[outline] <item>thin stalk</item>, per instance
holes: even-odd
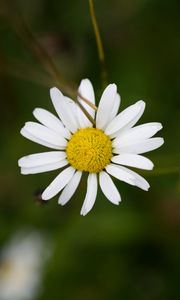
[[[94,120],[84,107],[82,105],[79,101],[76,101],[77,105],[79,106],[82,111],[90,121],[93,125],[95,125],[95,121]]]
[[[45,70],[47,72],[52,76],[57,86],[65,90],[70,96],[74,95],[74,89],[71,88],[69,84],[67,84],[63,77],[61,75],[58,69],[53,61],[49,55],[42,46],[31,31],[20,15],[19,18],[19,22],[15,24],[14,28],[16,32],[16,33],[31,50],[31,51],[41,64]]]
[[[96,111],[97,111],[97,106],[94,105],[94,104],[84,97],[78,92],[77,95],[88,105]]]
[[[45,72],[40,71],[33,67],[28,65],[24,65],[20,62],[16,61],[17,62],[12,61],[7,65],[6,66],[4,69],[6,73],[12,76],[25,80],[48,87],[52,87],[53,83],[53,82],[52,78],[44,73]]]
[[[55,82],[56,85],[72,98],[72,100],[76,102],[79,106],[83,112],[93,125],[94,125],[94,121],[90,115],[86,110],[77,100],[77,94],[76,89],[73,84],[68,84],[64,79],[50,56],[42,46],[36,38],[30,29],[27,25],[17,8],[12,14],[12,10],[10,10],[10,15],[8,14],[9,10],[7,3],[3,3],[5,4],[5,14],[10,23],[12,28],[21,39],[31,51],[41,64],[47,73],[52,77]],[[81,95],[79,95],[84,102],[85,102],[94,109],[97,109],[92,103]],[[28,76],[30,74],[27,74],[27,78]]]
[[[163,168],[158,168],[153,171],[149,172],[140,172],[143,174],[147,176],[158,176],[163,175],[176,174],[180,175],[180,167],[167,167]]]
[[[103,45],[97,20],[95,13],[94,4],[93,0],[89,0],[89,6],[91,19],[94,31],[97,46],[99,61],[100,61],[101,69],[101,76],[103,88],[107,85],[107,73],[105,61],[105,57]]]

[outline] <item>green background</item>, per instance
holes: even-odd
[[[32,112],[35,107],[43,107],[53,112],[49,94],[49,87],[55,85],[52,78],[46,80],[46,75],[39,62],[33,55],[29,47],[15,32],[17,19],[16,14],[19,9],[38,40],[53,59],[56,65],[67,81],[74,81],[77,85],[82,78],[90,78],[95,88],[97,103],[102,91],[101,87],[99,61],[88,8],[88,0],[68,0],[64,1],[52,0],[15,1],[8,6],[8,1],[0,1],[0,99],[1,103],[0,182],[0,246],[4,245],[15,232],[24,228],[31,228],[39,231],[48,236],[52,241],[54,251],[46,266],[42,292],[37,300],[56,299],[74,300],[78,299],[171,300],[179,299],[180,257],[180,205],[177,167],[179,166],[179,113],[178,109],[180,89],[180,2],[175,0],[130,0],[94,1],[105,49],[109,82],[115,82],[122,97],[121,110],[140,99],[146,101],[146,110],[140,123],[158,121],[163,123],[164,128],[159,135],[164,137],[165,143],[161,148],[147,155],[155,164],[155,169],[151,172],[139,172],[147,178],[151,186],[149,193],[115,180],[122,197],[122,203],[117,207],[108,202],[99,190],[97,200],[92,211],[85,218],[79,215],[86,189],[86,178],[82,180],[79,189],[71,201],[64,207],[58,206],[57,197],[44,204],[40,203],[34,193],[46,187],[53,178],[57,175],[59,171],[27,176],[20,175],[16,160],[25,155],[47,150],[21,137],[19,131],[25,122],[33,119]]]

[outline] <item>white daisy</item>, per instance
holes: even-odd
[[[86,196],[81,211],[81,215],[86,215],[92,208],[96,200],[98,185],[98,179],[102,191],[109,201],[115,204],[119,204],[121,197],[110,175],[131,185],[136,186],[146,191],[148,190],[149,186],[148,182],[142,177],[125,166],[148,170],[153,169],[153,163],[147,158],[139,154],[151,151],[161,146],[164,142],[163,138],[157,137],[152,138],[163,126],[159,123],[154,122],[133,127],[138,121],[144,112],[145,106],[145,102],[141,100],[130,106],[118,114],[120,103],[120,96],[117,92],[117,88],[115,84],[109,84],[102,94],[96,114],[94,109],[87,104],[78,96],[78,100],[84,107],[89,114],[95,121],[95,127],[71,98],[66,97],[55,87],[50,90],[51,99],[58,116],[58,118],[46,110],[37,107],[33,112],[34,116],[41,124],[34,122],[27,122],[20,132],[23,136],[37,143],[56,150],[56,151],[34,154],[21,158],[18,163],[21,168],[21,174],[32,174],[44,172],[66,167],[52,182],[44,191],[42,195],[42,200],[48,200],[62,191],[58,203],[62,205],[66,204],[74,194],[80,182],[83,171],[88,173]],[[92,83],[87,79],[82,80],[78,91],[80,95],[95,104],[95,97]]]
[[[0,255],[0,300],[30,300],[35,298],[39,293],[41,287],[42,273],[42,269],[45,261],[50,254],[48,245],[44,239],[39,233],[35,232],[28,233],[19,233],[12,237],[9,243],[1,250]]]

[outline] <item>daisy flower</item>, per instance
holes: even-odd
[[[61,192],[58,203],[62,205],[66,204],[74,194],[80,182],[83,172],[88,172],[86,196],[81,211],[81,215],[86,215],[92,208],[96,199],[98,187],[98,181],[102,191],[108,200],[117,205],[121,200],[120,194],[112,180],[111,176],[116,178],[131,185],[136,186],[146,191],[149,189],[149,184],[144,178],[126,167],[132,167],[150,171],[153,167],[153,163],[141,154],[151,151],[161,146],[164,142],[163,138],[157,137],[153,137],[163,126],[159,123],[153,122],[140,125],[134,127],[144,112],[145,106],[145,102],[141,100],[118,113],[121,100],[115,84],[109,84],[104,91],[100,99],[97,112],[91,107],[83,101],[82,97],[88,100],[95,105],[95,96],[92,84],[87,78],[81,81],[78,92],[82,96],[77,98],[95,122],[94,126],[74,101],[64,95],[55,87],[50,90],[50,94],[52,102],[58,117],[43,109],[37,108],[33,111],[33,115],[41,124],[34,122],[27,122],[21,131],[21,134],[28,139],[35,142],[58,151],[45,152],[26,156],[18,161],[22,174],[32,174],[55,170],[65,167],[44,191],[42,194],[42,200],[48,200]]]
[[[19,233],[15,234],[4,248],[0,251],[0,300],[30,300],[36,298],[40,291],[42,278],[42,273],[44,264],[49,255],[49,249],[47,243],[43,237],[38,233],[33,231],[29,233]]]

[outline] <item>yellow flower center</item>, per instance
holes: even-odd
[[[112,143],[110,139],[102,130],[94,128],[84,128],[86,129],[81,129],[76,132],[71,138],[68,143],[66,148],[67,158],[69,162],[75,169],[92,173],[96,173],[102,171],[109,163],[111,159],[112,155]]]
[[[0,266],[0,279],[6,278],[7,276],[7,279],[9,275],[10,277],[14,267],[13,261],[9,260],[6,260],[2,262]]]

